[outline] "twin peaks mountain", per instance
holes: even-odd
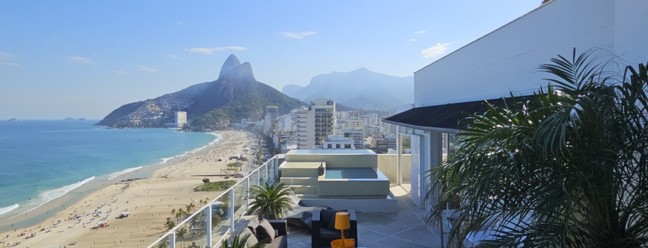
[[[173,123],[176,111],[183,111],[187,112],[189,124],[192,130],[220,129],[226,127],[232,122],[239,122],[242,118],[261,119],[264,114],[266,105],[277,105],[281,113],[286,113],[305,104],[298,100],[287,96],[266,84],[256,81],[249,62],[241,63],[236,56],[230,55],[222,66],[219,77],[216,81],[200,83],[174,93],[167,94],[157,98],[126,104],[113,111],[97,124],[112,127],[162,127],[167,123]]]

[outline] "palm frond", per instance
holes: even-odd
[[[467,127],[458,134],[459,147],[446,163],[430,173],[430,182],[443,189],[437,206],[430,210],[427,221],[439,221],[445,206],[456,196],[461,197],[460,215],[450,233],[453,241],[460,242],[472,233],[496,222],[493,239],[482,243],[486,247],[508,247],[521,245],[535,247],[639,247],[648,245],[648,184],[648,69],[643,65],[627,67],[622,84],[609,85],[601,67],[595,64],[590,52],[579,54],[574,50],[570,57],[559,56],[540,68],[554,76],[546,88],[539,89],[531,100],[520,102],[501,108],[492,107],[483,114],[469,117]],[[436,195],[430,190],[427,197]]]
[[[250,204],[250,211],[257,213],[260,217],[264,217],[270,219],[282,218],[284,212],[292,209],[291,202],[289,197],[290,193],[287,188],[283,183],[276,183],[270,184],[266,183],[263,185],[258,185],[251,188],[251,193],[255,196]]]

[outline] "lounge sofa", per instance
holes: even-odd
[[[355,247],[359,246],[358,245],[357,218],[354,210],[329,210],[326,209],[322,210],[313,210],[311,226],[311,238],[312,248],[330,247],[331,240],[340,239],[340,231],[335,229],[335,213],[341,211],[349,213],[350,225],[350,229],[344,231],[345,238],[351,238],[355,239]]]
[[[267,242],[264,247],[267,248],[288,248],[287,227],[287,220],[260,220],[262,221],[251,222],[238,234],[242,236],[250,235],[246,243],[249,248],[259,242]]]

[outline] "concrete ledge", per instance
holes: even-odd
[[[382,199],[352,199],[330,198],[305,198],[301,199],[302,203],[307,206],[324,206],[329,207],[335,209],[352,209],[358,212],[369,213],[392,213],[397,212],[398,208],[398,200],[391,196],[387,196],[386,198]]]

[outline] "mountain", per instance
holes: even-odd
[[[289,96],[293,96],[298,94],[298,92],[304,88],[303,86],[295,85],[285,85],[282,90],[282,94],[283,93]]]
[[[308,86],[299,89],[300,86],[290,85],[284,87],[283,93],[306,102],[319,98],[323,98],[335,100],[338,103],[354,108],[372,110],[389,110],[405,104],[409,104],[413,103],[413,77],[399,77],[376,73],[364,68],[349,72],[335,72],[318,75],[313,78]]]
[[[157,98],[126,104],[113,111],[97,124],[112,127],[161,127],[174,122],[175,112],[180,111],[187,112],[190,129],[195,130],[220,129],[227,127],[230,123],[239,121],[243,118],[254,120],[261,119],[264,114],[266,105],[277,105],[281,114],[286,113],[305,104],[296,99],[288,97],[275,89],[255,80],[250,62],[241,63],[236,56],[230,55],[222,66],[218,80],[197,84],[176,92],[164,95]]]

